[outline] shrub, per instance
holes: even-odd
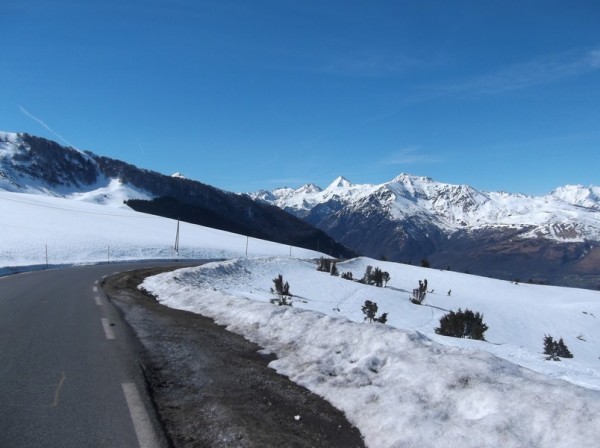
[[[465,309],[464,313],[460,308],[456,313],[451,311],[440,319],[440,327],[435,328],[435,332],[441,335],[460,338],[468,338],[478,340],[485,340],[484,334],[488,327],[483,321],[483,315],[477,312],[475,314],[472,310]]]
[[[552,336],[546,335],[544,338],[544,354],[547,355],[546,360],[560,361],[559,357],[560,358],[573,358],[572,354],[569,350],[561,337],[559,341],[555,341]]]
[[[353,276],[352,272],[345,272],[341,274],[341,276],[342,278],[348,280],[353,280]]]
[[[383,285],[383,272],[377,266],[372,272],[371,281],[375,286],[380,287]]]
[[[414,289],[413,290],[413,295],[410,299],[412,303],[420,305],[424,300],[426,296],[427,288],[427,279],[422,280],[424,281],[419,280],[419,287]]]
[[[389,273],[386,271],[385,270],[382,274],[382,278],[384,283],[384,286],[387,286],[387,284],[391,278]]]
[[[331,268],[331,264],[332,260],[321,257],[318,261],[317,266],[317,270],[321,272],[330,272]]]
[[[365,315],[364,320],[367,320],[369,322],[378,322],[384,324],[387,322],[388,313],[383,313],[380,317],[376,317],[377,312],[378,310],[378,306],[376,302],[372,302],[367,299],[362,307],[362,311]]]
[[[367,284],[371,284],[372,278],[372,266],[368,265],[365,270],[365,272],[361,280],[359,280],[360,283]]]
[[[381,270],[380,268],[376,267],[373,270],[373,267],[369,265],[366,269],[362,279],[358,282],[369,285],[374,285],[378,287],[381,287],[389,281],[390,277],[389,273]]]
[[[338,270],[335,262],[334,261],[331,265],[331,269],[330,272],[332,276],[339,276],[339,272]]]
[[[272,287],[271,292],[277,294],[277,298],[271,299],[270,303],[276,304],[280,306],[292,306],[292,302],[291,297],[292,295],[289,291],[289,283],[283,281],[283,277],[280,273],[274,280],[273,278],[274,286],[274,290]]]

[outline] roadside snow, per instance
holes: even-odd
[[[600,296],[594,291],[524,285],[361,258],[337,265],[340,272],[351,271],[359,279],[368,264],[387,270],[392,278],[386,289],[367,286],[316,271],[315,262],[285,258],[237,259],[169,273],[147,279],[142,286],[157,296],[161,304],[206,315],[278,355],[271,367],[322,396],[343,411],[364,436],[369,447],[596,447],[600,431],[600,377],[598,361],[600,330],[595,316],[600,316]],[[485,342],[442,337],[433,333],[443,313],[460,307],[480,311],[489,327]],[[544,361],[541,342],[545,334],[563,338],[575,357],[561,362]],[[280,307],[270,304],[272,279],[281,273],[294,295],[294,307]],[[361,306],[366,299],[378,302],[380,312],[389,312],[388,325],[362,323]],[[428,294],[424,307],[408,302],[409,292],[425,277],[435,292]],[[583,388],[552,377],[589,387]]]
[[[116,207],[87,202],[91,197],[80,197],[78,201],[46,196],[0,191],[0,274],[14,271],[26,266],[55,265],[153,259],[215,259],[245,256],[254,257],[293,255],[302,259],[318,256],[316,252],[288,246],[182,222],[180,226],[179,253],[173,251],[176,236],[177,222],[173,220],[136,212],[128,208],[116,208],[117,202],[106,200]],[[114,185],[111,192],[119,191],[118,185]]]

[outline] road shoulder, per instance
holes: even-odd
[[[258,353],[260,347],[214,323],[211,319],[189,312],[171,309],[160,304],[152,297],[136,289],[145,276],[163,272],[164,268],[123,273],[107,278],[102,285],[108,297],[118,307],[140,341],[143,348],[141,361],[155,406],[173,446],[198,447],[360,447],[364,446],[360,432],[348,422],[342,413],[326,401],[267,367],[269,359]]]

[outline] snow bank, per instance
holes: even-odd
[[[277,355],[271,366],[294,381],[317,393],[345,412],[351,422],[358,427],[370,447],[589,447],[596,446],[600,430],[600,392],[586,389],[525,369],[482,350],[499,346],[490,343],[443,338],[432,333],[437,321],[434,307],[411,305],[407,299],[408,288],[426,273],[437,282],[443,273],[408,266],[385,264],[392,276],[389,288],[375,288],[317,272],[314,263],[298,260],[271,258],[254,260],[233,260],[165,274],[147,279],[142,286],[156,295],[162,304],[208,316]],[[294,307],[279,307],[270,304],[272,280],[279,272],[289,284],[294,295]],[[378,301],[381,311],[390,312],[390,325],[361,323],[360,305],[367,298]],[[477,277],[445,272],[462,299],[452,299],[452,308],[469,300],[468,288],[478,289]],[[385,265],[372,260],[360,259],[338,266],[340,271],[362,269],[367,263]],[[534,300],[523,300],[521,307],[510,310],[518,315],[521,310],[537,306]],[[564,288],[555,288],[551,303],[560,303]],[[465,347],[444,346],[427,336],[433,336]],[[500,301],[493,312],[506,315],[506,306]],[[487,282],[489,303],[497,299]],[[536,353],[543,365],[561,364],[546,361]],[[503,332],[498,329],[493,337],[502,338]],[[545,321],[529,325],[544,328]],[[509,326],[505,332],[516,331],[517,326]],[[562,317],[570,315],[568,305]],[[541,350],[542,333],[537,344]]]

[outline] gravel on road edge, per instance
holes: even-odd
[[[323,447],[342,448],[365,447],[360,432],[347,421],[343,413],[326,401],[268,367],[269,357],[259,354],[260,347],[214,323],[211,319],[190,312],[172,309],[160,304],[151,296],[136,288],[146,276],[170,270],[166,268],[153,268],[114,275],[104,280],[103,288],[108,298],[121,312],[141,344],[140,362],[145,373],[150,393],[171,445],[175,447],[261,447]]]

